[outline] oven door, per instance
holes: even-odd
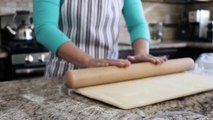
[[[42,77],[44,75],[45,69],[45,65],[28,66],[19,65],[13,65],[12,70],[12,79],[25,79],[29,78]]]
[[[22,79],[38,77],[42,77],[44,75],[45,69],[46,64],[48,59],[49,53],[29,53],[27,54],[13,54],[11,58],[12,64],[12,79],[14,80],[18,79]]]

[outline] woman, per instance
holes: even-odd
[[[155,57],[149,54],[149,44],[150,38],[148,26],[144,16],[142,7],[141,0],[34,0],[34,21],[37,40],[51,51],[52,53],[50,60],[47,65],[47,68],[45,76],[49,77],[58,76],[62,76],[67,70],[71,69],[75,69],[79,67],[87,68],[90,67],[99,67],[112,66],[125,67],[129,66],[133,62],[151,62],[157,64],[162,63],[168,59],[164,57]],[[118,44],[119,24],[121,13],[123,13],[131,38],[132,45],[135,52],[135,56],[128,56],[127,60],[118,60]]]

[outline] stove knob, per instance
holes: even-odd
[[[38,57],[39,62],[44,63],[45,61],[45,57],[47,57],[43,54],[41,55],[39,56],[41,57]]]
[[[34,59],[32,55],[27,55],[25,58],[25,62],[27,63],[31,63],[35,60]]]

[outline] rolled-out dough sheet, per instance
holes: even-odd
[[[184,72],[186,73],[181,73],[161,76],[142,79],[133,80],[129,81],[116,83],[101,85],[89,87],[77,89],[76,92],[87,97],[104,102],[122,109],[129,109],[148,105],[168,100],[176,98],[190,95],[206,91],[213,89],[213,78],[212,76],[208,76],[200,75],[188,72]]]

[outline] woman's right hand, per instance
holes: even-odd
[[[96,59],[90,56],[84,52],[82,51],[71,42],[70,42],[63,44],[58,50],[58,55],[59,57],[64,59],[65,60],[82,68],[99,67],[115,66],[120,67],[126,67],[130,65],[131,64],[128,60],[124,60],[120,59],[121,60],[105,59]]]
[[[120,59],[116,60],[112,59],[99,59],[91,58],[87,60],[81,65],[79,66],[83,68],[99,67],[115,66],[120,67],[127,67],[131,64],[128,60]]]

